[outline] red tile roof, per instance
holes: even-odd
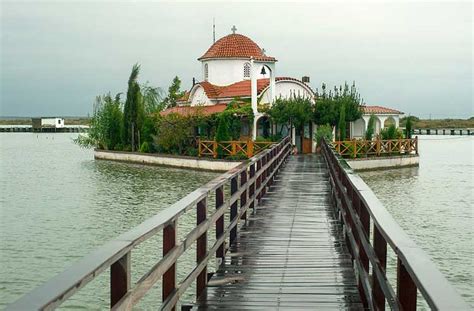
[[[209,115],[221,112],[225,110],[227,106],[227,104],[215,104],[217,105],[203,106],[180,106],[169,108],[161,112],[160,115],[165,116],[170,114],[175,113],[182,115],[192,115],[196,114],[201,113],[204,115]]]
[[[199,84],[203,87],[208,98],[213,99],[231,98],[238,97],[251,97],[251,80],[244,80],[232,84],[227,86],[217,86],[212,84],[208,82],[200,82]],[[269,78],[265,79],[257,79],[257,94],[261,93],[269,84]],[[300,80],[294,78],[286,77],[276,77],[275,80],[278,81],[287,80],[296,81],[302,83]]]
[[[260,47],[253,41],[249,38],[243,35],[239,34],[231,34],[222,38],[217,41],[209,48],[205,54],[198,59],[199,60],[207,59],[212,58],[250,58],[252,57],[258,60],[265,61],[276,61],[275,57],[270,57],[265,55]]]
[[[361,106],[362,110],[364,114],[402,114],[404,113],[394,109],[393,109],[380,106]]]

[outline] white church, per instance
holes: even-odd
[[[276,76],[276,68],[277,58],[266,55],[265,50],[260,48],[253,40],[241,34],[236,33],[235,25],[232,29],[232,33],[218,40],[198,59],[201,63],[202,73],[201,82],[195,83],[185,97],[181,99],[178,106],[166,110],[163,114],[176,113],[184,114],[192,113],[193,108],[203,107],[205,115],[224,111],[228,103],[237,98],[250,100],[254,116],[253,124],[250,135],[253,139],[262,134],[260,123],[267,117],[257,109],[259,104],[266,104],[271,105],[276,98],[288,98],[295,95],[308,98],[315,104],[315,95],[309,85],[309,78],[305,77],[301,79],[288,77]],[[377,117],[377,132],[384,127],[384,121],[388,118],[392,119],[398,125],[399,116],[401,112],[387,108],[376,106],[364,106],[364,118],[351,123],[350,127],[351,137],[362,137],[367,127],[367,121],[371,113],[375,113]],[[315,152],[315,144],[313,140],[314,124],[307,124],[302,132],[302,137],[292,128],[293,142],[302,153]]]

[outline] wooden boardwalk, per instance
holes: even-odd
[[[329,182],[326,164],[320,156],[315,155],[291,156],[263,198],[255,214],[249,216],[247,225],[243,227],[226,256],[226,260],[211,279],[193,309],[200,310],[232,309],[237,310],[278,309],[282,310],[309,309],[348,309],[355,310],[362,309],[354,271],[343,237],[340,223],[334,219],[334,211],[329,202]]]

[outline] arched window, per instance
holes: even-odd
[[[244,64],[244,78],[250,78],[250,62],[249,64],[248,62]]]
[[[209,75],[209,70],[207,62],[204,66],[204,78],[207,82]]]

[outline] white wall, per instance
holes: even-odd
[[[295,81],[277,81],[275,87],[275,97],[278,98],[281,96],[283,98],[288,98],[294,94],[299,95],[305,97],[313,98],[313,94],[306,88],[301,84]],[[264,97],[260,103],[270,103],[270,92],[268,88],[263,95]]]
[[[360,138],[364,137],[365,133],[365,123],[363,118],[361,118],[353,122],[352,133],[352,138]]]
[[[196,88],[196,89],[192,95],[191,93],[191,106],[209,105],[212,104],[212,103],[207,96],[202,86],[198,85]]]
[[[63,128],[64,126],[64,119],[62,118],[42,118],[41,121],[41,125],[44,126],[50,126],[58,128]]]
[[[244,64],[248,62],[249,64],[251,60],[239,59],[213,59],[209,60],[202,61],[202,81],[206,81],[204,70],[205,64],[208,64],[208,71],[209,75],[207,81],[215,85],[224,86],[232,84],[246,79],[250,80],[250,77],[244,79]],[[258,71],[258,79],[267,78],[269,77],[268,68],[266,75],[260,75],[261,67]]]

